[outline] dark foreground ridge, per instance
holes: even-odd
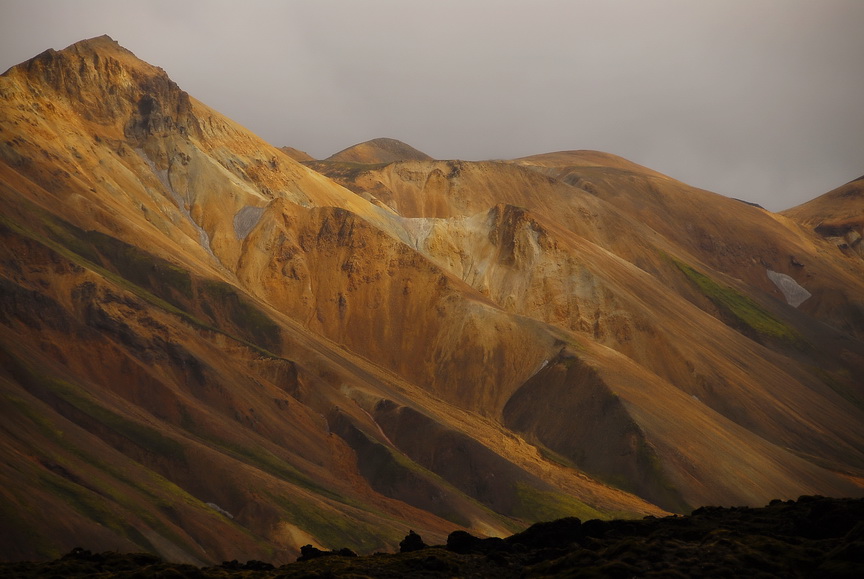
[[[463,531],[453,532],[443,546],[426,546],[420,536],[410,531],[398,554],[377,554],[359,557],[347,549],[326,552],[307,545],[297,562],[279,567],[260,561],[232,561],[206,568],[168,563],[151,554],[92,553],[78,548],[56,561],[45,563],[0,563],[1,577],[183,577],[311,578],[348,577],[493,577],[500,579],[515,577],[841,577],[864,577],[864,499],[835,499],[805,495],[796,501],[774,501],[764,508],[732,507],[703,507],[686,516],[607,521],[570,518],[535,525],[509,538],[477,538]]]

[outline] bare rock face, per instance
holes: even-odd
[[[38,95],[40,84],[66,100],[76,103],[76,109],[87,120],[101,122],[126,119],[126,136],[136,141],[151,134],[175,130],[180,132],[197,131],[197,122],[191,114],[189,96],[170,80],[164,71],[137,60],[132,53],[121,47],[106,35],[79,43],[63,51],[48,50],[23,64],[18,70],[24,71],[30,80],[31,90]],[[127,118],[130,102],[136,105],[131,118]]]
[[[806,494],[859,496],[864,478],[864,342],[864,263],[857,258],[854,181],[808,209],[780,215],[700,190],[610,154],[572,150],[501,162],[436,161],[397,140],[374,139],[319,162],[272,146],[183,92],[162,70],[141,61],[106,36],[44,53],[0,75],[0,417],[1,559],[50,559],[77,547],[149,551],[169,560],[202,564],[246,558],[285,563],[306,552],[396,550],[410,528],[432,545],[448,538],[505,537],[543,519],[660,515],[706,504],[756,505]]]

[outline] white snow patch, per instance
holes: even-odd
[[[233,519],[234,517],[231,513],[223,509],[215,503],[209,502],[205,504],[215,510],[224,516],[228,518]]]
[[[529,379],[537,374],[542,370],[549,364],[550,360],[551,359],[546,359],[542,361],[542,362],[532,373],[529,377]]]
[[[802,303],[808,299],[812,294],[799,284],[790,276],[770,270],[766,270],[768,278],[774,283],[783,294],[788,304],[796,308]]]

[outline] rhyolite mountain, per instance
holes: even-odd
[[[376,138],[347,148],[327,158],[326,161],[348,163],[373,164],[381,163],[385,164],[395,162],[411,160],[426,161],[432,161],[433,158],[403,142],[389,138]]]
[[[853,252],[864,257],[864,246],[861,241],[864,236],[864,175],[828,193],[792,209],[782,212],[782,214],[814,230],[820,235],[833,243],[846,254]]]
[[[79,545],[91,550],[152,551],[169,560],[208,564],[232,558],[292,562],[302,545],[363,551],[394,550],[410,528],[439,545],[454,530],[505,537],[537,521],[572,516],[588,519],[682,513],[702,505],[756,505],[806,494],[864,495],[864,266],[858,246],[862,209],[860,181],[782,214],[704,191],[613,155],[576,150],[487,163],[432,159],[398,140],[376,139],[317,162],[296,149],[275,147],[187,94],[160,69],[140,60],[106,36],[38,54],[0,77],[0,559],[51,559]]]

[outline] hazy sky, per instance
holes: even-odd
[[[437,158],[485,159],[508,158],[567,149],[595,149],[617,154],[692,184],[779,210],[794,206],[864,174],[864,0],[421,0],[185,1],[175,0],[0,0],[0,71],[50,48],[59,49],[85,38],[107,34],[141,58],[164,69],[185,90],[278,146],[291,145],[321,159],[352,144],[381,136],[397,138]]]

